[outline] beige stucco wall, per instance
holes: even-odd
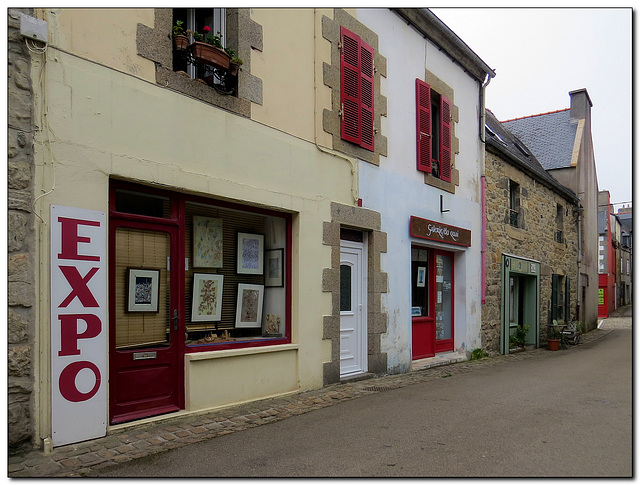
[[[331,249],[323,244],[323,222],[331,219],[330,205],[332,201],[352,206],[352,167],[346,160],[323,153],[311,142],[308,122],[303,137],[291,127],[292,136],[274,122],[275,129],[265,122],[272,112],[264,110],[265,123],[258,123],[159,86],[149,71],[151,63],[139,57],[129,62],[127,53],[135,52],[135,30],[137,22],[152,23],[152,10],[105,11],[107,22],[95,12],[65,10],[50,15],[50,30],[64,29],[65,33],[52,33],[46,56],[44,91],[38,83],[33,89],[39,106],[37,124],[43,128],[36,142],[36,195],[41,195],[34,208],[40,218],[38,254],[41,269],[37,283],[41,293],[39,312],[41,356],[37,365],[46,384],[50,355],[49,336],[49,205],[54,204],[98,210],[108,212],[109,177],[121,178],[293,213],[292,282],[292,341],[299,349],[253,355],[249,366],[269,368],[294,367],[295,378],[289,369],[270,393],[322,387],[322,364],[331,360],[331,342],[323,339],[322,315],[331,314],[331,295],[322,292],[322,269],[331,265]],[[190,374],[196,381],[199,372],[210,372],[222,363],[232,382],[239,382],[247,376],[247,358],[209,361],[199,360]],[[38,388],[40,402],[41,438],[50,430],[48,387]],[[78,47],[81,40],[94,31],[86,25],[101,24],[99,32],[111,32],[112,43],[107,46],[104,41]],[[210,398],[209,390],[188,382],[189,401],[203,407]],[[312,98],[313,90],[305,79],[304,98]],[[40,80],[40,71],[34,67],[33,77]],[[267,91],[264,97],[272,107],[271,94]],[[266,39],[274,27],[270,25],[265,28]]]

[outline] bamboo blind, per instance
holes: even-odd
[[[138,347],[148,345],[155,345],[168,344],[168,327],[170,323],[169,274],[167,267],[167,259],[170,253],[170,236],[166,233],[127,228],[117,228],[116,233],[116,338],[116,348]],[[159,281],[158,312],[127,312],[129,291],[128,268],[141,269],[152,269],[160,271]]]
[[[239,283],[264,284],[264,275],[256,275],[236,274],[237,240],[237,232],[244,232],[258,234],[264,234],[265,228],[265,217],[259,214],[252,213],[194,203],[186,203],[185,256],[189,261],[189,266],[185,276],[185,319],[187,332],[206,330],[227,330],[235,328],[235,321],[237,289]],[[193,219],[194,215],[222,219],[223,241],[223,268],[193,268]],[[218,274],[224,275],[222,301],[221,321],[215,322],[191,322],[193,286],[193,273]]]

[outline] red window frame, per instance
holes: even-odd
[[[427,173],[432,173],[432,140],[433,132],[431,120],[431,85],[417,78],[415,82],[416,100],[416,130],[417,170]],[[449,99],[440,94],[439,142],[439,149],[440,177],[443,181],[451,182],[451,103]]]
[[[184,353],[192,353],[242,348],[259,347],[291,343],[292,264],[292,218],[291,214],[235,203],[205,197],[195,196],[137,185],[133,183],[121,181],[112,181],[110,185],[109,218],[114,219],[158,223],[164,225],[178,225],[178,253],[180,260],[184,261],[186,253],[185,248],[185,236],[186,212],[185,205],[187,201],[213,205],[243,211],[284,218],[287,224],[284,277],[286,282],[285,297],[285,331],[283,337],[269,338],[254,340],[238,341],[230,343],[216,343],[197,345],[186,345],[184,341],[179,342],[179,352]],[[116,191],[121,189],[164,197],[170,199],[170,214],[168,218],[163,218],[119,212],[116,209]],[[178,297],[181,325],[184,326],[185,311],[183,303],[186,281],[184,264],[179,264],[178,269]],[[110,271],[109,279],[110,286],[113,275]],[[110,302],[113,295],[109,295]]]
[[[340,45],[341,101],[341,138],[358,145],[370,151],[374,151],[375,145],[374,116],[374,50],[357,35],[341,26]]]

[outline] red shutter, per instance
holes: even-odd
[[[360,40],[360,53],[361,85],[360,95],[361,105],[361,146],[367,150],[374,151],[374,52],[372,47]]]
[[[424,172],[431,173],[432,169],[431,160],[431,152],[432,148],[431,135],[431,103],[430,86],[420,79],[416,79],[416,111],[417,119],[416,123],[417,133],[417,169]]]
[[[441,179],[447,182],[451,182],[451,117],[450,108],[451,104],[448,99],[441,95],[440,116],[441,114],[440,145],[440,169]]]
[[[360,50],[360,38],[343,27],[341,27],[341,107],[342,111],[341,128],[341,138],[360,145],[362,138],[361,132],[360,107]]]

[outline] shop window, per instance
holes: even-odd
[[[341,44],[340,59],[341,81],[341,138],[345,140],[356,144],[370,151],[374,151],[374,52],[372,47],[367,44],[357,35],[341,26]]]
[[[427,173],[446,182],[451,182],[451,102],[443,95],[433,90],[430,85],[419,79],[416,80],[417,169]]]
[[[430,307],[429,262],[429,253],[427,249],[421,249],[413,247],[412,250],[412,282],[411,286],[412,290],[412,317],[430,316]]]
[[[118,182],[111,192],[111,217],[121,221],[131,221],[126,228],[116,227],[112,240],[115,265],[111,275],[115,306],[116,348],[171,345],[168,322],[184,322],[184,340],[187,352],[273,344],[290,340],[290,253],[291,243],[290,216],[274,211],[143,188]],[[146,278],[150,278],[153,294],[158,295],[155,311],[129,311],[127,305],[131,300],[129,280],[131,268],[157,272],[149,275],[140,273],[138,280],[142,292]],[[177,244],[181,262],[175,271],[168,271],[170,257],[168,235],[162,232],[162,227],[177,228]],[[172,295],[181,295],[180,312],[175,316],[168,302],[169,287]]]

